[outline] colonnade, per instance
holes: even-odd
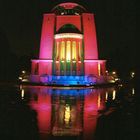
[[[54,75],[81,75],[83,71],[83,60],[82,62],[83,54],[82,42],[81,40],[69,39],[60,39],[62,40],[57,40],[55,41],[54,52],[54,63],[53,67],[54,71],[53,70]]]

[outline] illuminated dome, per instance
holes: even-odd
[[[52,11],[54,13],[57,15],[81,15],[81,13],[88,11],[82,6],[76,3],[62,3],[58,5],[53,8]]]

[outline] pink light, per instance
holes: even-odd
[[[106,60],[84,60],[84,62],[106,62]]]
[[[92,13],[86,12],[86,9],[80,5],[79,4],[67,2],[68,3],[62,3],[53,8],[51,12],[49,13],[44,14],[43,20],[41,37],[40,46],[40,50],[39,59],[37,60],[32,60],[32,75],[36,75],[36,80],[33,81],[36,82],[40,82],[40,78],[39,80],[40,75],[53,75],[52,71],[53,72],[56,71],[56,67],[58,69],[56,74],[60,75],[60,72],[62,68],[60,64],[56,64],[62,62],[64,66],[64,64],[70,61],[71,63],[70,67],[70,71],[72,71],[73,64],[72,63],[76,63],[76,74],[80,73],[78,72],[81,67],[81,73],[83,70],[85,76],[89,75],[102,76],[106,75],[106,60],[98,60],[98,47],[96,33],[96,28],[94,14]],[[75,15],[76,11],[71,15],[64,13],[58,9],[59,6],[64,8],[65,9],[72,9],[76,6],[77,6],[84,10],[82,10],[78,13],[77,14],[79,15]],[[69,28],[73,26],[77,29],[75,32],[61,32],[61,29],[65,26]],[[64,47],[62,47],[62,42],[64,42]],[[53,68],[53,64],[58,66]],[[84,65],[79,63],[83,63],[84,60]],[[59,11],[58,14],[55,12]],[[73,25],[71,26],[66,26],[68,25]],[[64,74],[66,74],[67,75],[68,74],[64,72]],[[72,72],[69,73],[72,75]],[[69,43],[67,42],[71,42],[71,44]],[[55,60],[54,64],[53,60]],[[57,52],[52,52],[55,51]]]
[[[43,59],[44,60],[39,59],[37,60],[30,60],[33,62],[53,62],[53,60],[49,60],[45,59],[47,60]]]
[[[38,97],[38,101],[31,101],[30,103],[32,108],[36,110],[37,113],[38,125],[40,132],[49,132],[51,127],[51,96],[48,94],[43,94],[40,92],[39,91]]]

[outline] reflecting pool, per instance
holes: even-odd
[[[114,87],[94,89],[90,88],[85,89],[81,88],[77,89],[73,87],[72,89],[68,88],[54,88],[39,86],[24,86],[20,85],[20,86],[11,87],[7,88],[1,88],[0,93],[0,107],[1,111],[0,120],[0,134],[1,138],[5,139],[22,140],[53,140],[57,139],[88,140],[99,140],[103,139],[112,140],[118,140],[133,139],[134,125],[134,110],[135,88],[132,86],[127,87],[122,87],[122,85]]]

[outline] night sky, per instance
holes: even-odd
[[[131,70],[135,70],[136,62],[136,45],[137,47],[136,40],[136,9],[135,0],[76,0],[72,2],[80,3],[88,9],[95,14],[96,26],[98,40],[98,44],[99,52],[100,59],[107,59],[108,63],[107,62],[107,67],[111,70],[117,69],[122,74]],[[0,36],[1,54],[4,53],[6,54],[7,50],[18,58],[24,57],[22,58],[30,57],[37,58],[39,49],[41,30],[42,21],[43,13],[48,12],[57,4],[61,2],[66,2],[66,0],[7,0],[1,0],[0,7]]]

